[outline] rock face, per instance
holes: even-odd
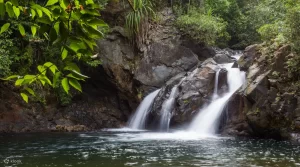
[[[291,52],[290,46],[286,45],[281,47],[276,51],[274,52],[271,60],[266,58],[267,56],[260,52],[258,48],[263,46],[254,45],[247,48],[239,64],[244,70],[247,70],[247,84],[233,97],[228,105],[228,109],[227,122],[222,129],[223,134],[236,135],[253,136],[282,139],[289,138],[293,140],[298,140],[298,133],[300,132],[299,125],[300,98],[297,92],[298,88],[293,86],[293,81],[288,79],[286,63]]]
[[[25,132],[37,132],[60,131],[67,132],[90,131],[105,128],[121,127],[125,124],[128,116],[132,110],[127,101],[119,98],[118,93],[114,87],[107,87],[107,88],[98,81],[96,86],[91,82],[87,81],[83,86],[84,94],[76,96],[75,97],[71,105],[65,107],[58,105],[56,101],[50,102],[50,101],[45,105],[31,101],[28,105],[19,97],[18,90],[13,90],[11,86],[3,84],[0,85],[1,89],[0,94],[1,94],[0,101],[1,101],[0,108],[0,133]]]
[[[238,61],[239,66],[241,70],[246,70],[244,71],[248,70],[248,68],[252,65],[255,58],[259,57],[258,46],[259,45],[250,45],[252,46],[248,46],[245,50],[243,55]]]
[[[174,46],[166,45],[159,43],[155,43],[149,46],[149,52],[145,56],[140,62],[135,72],[135,79],[144,85],[156,87],[161,87],[168,80],[172,77],[182,72],[186,72],[196,66],[198,62],[197,56],[189,49],[182,46]]]
[[[182,45],[183,42],[179,31],[173,26],[175,18],[170,8],[167,8],[161,12],[162,19],[159,24],[154,24],[150,26],[149,37],[145,44],[140,47],[139,50],[134,49],[129,43],[124,29],[120,27],[114,27],[107,37],[108,38],[98,41],[99,55],[100,58],[103,62],[103,67],[109,76],[111,81],[115,84],[118,89],[132,98],[136,98],[139,95],[146,95],[155,89],[161,87],[171,78],[179,73],[186,72],[197,65],[199,61],[197,55],[192,52],[192,50]]]

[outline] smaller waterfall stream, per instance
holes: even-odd
[[[221,70],[219,69],[216,73],[215,79],[214,90],[213,95],[213,99],[217,99],[219,97],[218,94],[218,90],[219,78],[219,74]]]
[[[183,78],[182,78],[180,82],[172,88],[171,92],[168,99],[163,102],[161,111],[162,115],[161,114],[160,125],[159,130],[162,131],[167,131],[168,133],[169,129],[170,122],[172,115],[172,109],[173,111],[176,98],[175,100],[178,90],[178,86],[187,78],[185,77]],[[193,75],[194,75],[196,70],[195,70],[190,74]]]
[[[228,73],[227,76],[227,80],[229,88],[229,90],[226,94],[221,97],[217,97],[217,91],[214,91],[214,95],[216,98],[207,106],[199,111],[199,113],[195,118],[190,125],[188,129],[189,131],[196,132],[203,135],[212,135],[216,134],[218,124],[217,122],[223,110],[231,96],[241,87],[244,82],[245,78],[245,73],[240,71],[238,68],[231,68],[233,64],[224,64],[223,67],[227,69]]]
[[[157,90],[151,93],[147,96],[146,96],[137,109],[135,113],[132,117],[129,122],[128,127],[132,129],[143,129],[145,128],[145,124],[146,118],[148,114],[150,108],[154,100],[158,93],[159,93],[160,89]]]
[[[169,131],[169,126],[171,118],[172,113],[171,112],[174,106],[175,101],[175,97],[178,90],[178,85],[175,85],[172,89],[170,95],[168,99],[163,103],[161,111],[162,115],[160,121],[160,128],[159,126],[160,131]]]

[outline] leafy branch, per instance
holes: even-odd
[[[81,92],[82,90],[81,85],[79,81],[83,81],[88,77],[82,74],[79,67],[73,61],[86,61],[90,59],[93,54],[96,45],[95,40],[103,37],[104,33],[108,27],[99,17],[99,5],[95,4],[93,0],[49,0],[42,6],[39,4],[32,2],[23,5],[14,0],[8,0],[6,1],[0,0],[0,16],[6,23],[0,28],[0,34],[10,29],[15,23],[22,37],[28,37],[28,43],[32,42],[31,38],[38,38],[56,47],[61,47],[60,54],[55,57],[61,62],[59,66],[51,62],[47,62],[42,65],[37,65],[38,74],[27,74],[23,76],[17,75],[10,76],[2,80],[15,80],[15,86],[21,87],[21,96],[27,103],[30,96],[35,96],[35,92],[30,87],[36,84],[40,84],[44,86],[48,85],[53,88],[61,85],[66,93],[69,93],[70,86]],[[29,21],[31,24],[23,24],[20,20],[21,18]],[[51,76],[53,79],[49,79]]]

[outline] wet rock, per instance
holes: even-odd
[[[187,76],[168,85],[163,87],[162,90],[157,97],[154,102],[151,114],[152,123],[160,119],[160,112],[162,103],[169,97],[170,92],[174,86],[179,83],[178,88],[178,93],[176,99],[174,110],[172,112],[173,116],[171,122],[171,126],[175,126],[184,124],[189,122],[197,112],[198,109],[204,104],[210,101],[213,90],[216,70],[219,68],[216,63],[213,59],[209,59],[201,64],[201,67],[189,72]]]
[[[237,62],[235,61],[232,67],[233,68],[239,68],[239,66]]]
[[[228,92],[229,86],[228,88],[227,75],[228,73],[226,69],[221,69],[219,72],[218,80],[218,84],[217,87],[218,85],[217,93],[220,97],[221,96],[225,93]]]
[[[55,129],[51,130],[53,131],[62,132],[83,132],[88,131],[88,128],[86,126],[82,125],[67,126],[61,125],[56,125]]]
[[[225,54],[216,54],[213,59],[214,59],[216,63],[221,64],[225,64],[234,62],[234,60],[232,58]]]

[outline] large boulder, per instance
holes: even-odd
[[[235,61],[229,56],[225,54],[216,54],[213,59],[214,59],[216,63],[221,64],[231,63]]]
[[[258,53],[259,45],[255,44],[255,45],[248,46],[245,50],[243,55],[242,56],[238,61],[238,64],[241,70],[247,71],[248,69],[253,63],[256,58],[260,56],[259,51]]]
[[[196,55],[190,50],[182,46],[174,46],[166,45],[159,43],[155,43],[150,46],[149,51],[141,61],[136,69],[135,74],[135,79],[145,85],[156,87],[161,87],[168,80],[172,77],[182,72],[187,72],[198,64],[198,60]]]

